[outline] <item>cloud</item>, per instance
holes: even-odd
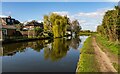
[[[101,8],[103,9],[99,9],[93,12],[79,12],[76,14],[72,15],[72,18],[78,19],[80,23],[80,25],[81,25],[83,30],[88,29],[94,31],[96,31],[97,26],[101,24],[103,17],[104,16],[106,11],[115,9],[113,8]]]
[[[66,14],[68,18],[69,16],[70,20],[74,20],[76,18],[72,17],[72,16],[69,12],[65,11],[56,11],[51,13],[55,13],[62,16],[66,16]]]
[[[40,23],[44,21],[42,20],[38,20],[39,21],[36,21]]]
[[[99,17],[97,16],[103,16],[105,14],[103,13],[97,12],[85,13],[81,12],[77,15],[79,16],[92,17],[97,17],[95,16]]]
[[[87,12],[89,13],[85,12],[80,12],[76,15],[79,16],[82,17],[80,16],[84,17],[88,17],[92,18],[103,17],[106,11],[114,9],[112,8],[105,8],[103,9],[98,9],[97,11],[93,12]]]
[[[79,20],[81,19],[78,20],[80,24],[86,23],[88,21],[84,20]]]
[[[58,14],[62,16],[66,16],[66,14],[68,18],[69,17],[71,21],[75,20],[76,18],[79,22],[80,23],[85,23],[86,21],[85,20],[81,20],[77,18],[73,15],[66,11],[58,11],[54,12],[51,13],[55,13]]]
[[[1,19],[3,17],[9,17],[5,15],[0,15]]]
[[[85,17],[94,18],[99,17],[103,17],[106,11],[115,9],[113,8],[104,8],[100,9],[96,10],[98,11],[90,12],[80,12],[76,14],[71,15],[69,12],[65,11],[56,11],[52,13],[56,13],[60,15],[65,16],[66,15],[72,19],[76,19],[76,17]]]
[[[96,31],[97,26],[101,24],[103,17],[104,16],[106,11],[111,10],[113,10],[113,8],[101,8],[103,9],[99,9],[95,11],[91,12],[80,12],[72,14],[66,11],[56,11],[52,13],[56,13],[63,16],[67,15],[70,19],[72,21],[76,19],[78,20],[83,30],[88,29],[89,30]]]
[[[58,11],[54,12],[51,13],[55,13],[58,14],[62,16],[67,16],[65,15],[69,16],[69,12],[65,11]]]

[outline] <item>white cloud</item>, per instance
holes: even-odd
[[[70,12],[64,11],[57,11],[52,13],[56,13],[63,16],[67,15],[70,19],[71,21],[77,19],[79,22],[83,30],[88,29],[89,30],[96,31],[97,26],[101,24],[103,16],[104,16],[105,12],[109,10],[113,10],[113,8],[101,8],[103,9],[99,9],[93,12],[80,12],[73,14],[68,13]]]
[[[1,19],[3,17],[9,17],[5,15],[0,15]]]
[[[88,21],[84,20],[78,20],[80,24],[86,23]]]
[[[71,14],[69,12],[65,11],[56,11],[51,13],[55,13],[62,16],[66,16],[66,14],[68,18],[69,16],[70,20],[74,20],[75,18],[71,16]]]
[[[95,12],[86,13],[81,12],[77,15],[79,16],[92,17],[96,17],[105,15],[103,14],[105,13]]]
[[[54,12],[51,13],[55,13],[58,14],[62,16],[66,16],[67,15],[68,17],[69,13],[70,12],[64,11],[58,11]]]
[[[36,21],[40,23],[44,21],[42,20],[38,20],[39,21]]]
[[[104,8],[100,9],[96,10],[98,11],[90,12],[80,12],[76,14],[71,15],[69,12],[65,11],[56,11],[52,13],[56,13],[63,16],[67,15],[68,17],[72,19],[73,20],[78,18],[76,17],[85,17],[92,18],[103,17],[106,11],[111,10],[113,10],[113,8]]]
[[[85,23],[86,21],[85,20],[81,20],[77,18],[73,15],[72,16],[69,12],[65,11],[58,11],[54,12],[51,13],[55,13],[58,14],[62,16],[66,16],[66,14],[68,18],[69,17],[71,21],[75,20],[76,18],[79,22],[80,23]]]
[[[78,22],[83,22],[79,24],[81,25],[83,30],[88,29],[94,31],[96,31],[97,26],[101,24],[103,17],[106,11],[111,10],[113,10],[113,8],[101,8],[103,9],[99,9],[93,12],[80,12],[76,14],[72,15],[72,18],[75,18],[81,21]]]
[[[84,17],[88,17],[92,18],[103,17],[106,11],[114,9],[112,8],[103,8],[105,9],[100,9],[94,12],[87,12],[89,13],[85,12],[81,12],[76,15],[79,16],[82,17],[80,16]]]

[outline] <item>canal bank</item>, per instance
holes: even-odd
[[[97,62],[95,56],[95,52],[91,42],[92,42],[92,38],[93,37],[89,36],[84,43],[82,49],[81,47],[80,52],[79,63],[78,61],[76,72],[79,74],[81,72],[98,72],[99,71]],[[93,65],[93,63],[94,63],[94,64]]]
[[[115,69],[110,58],[106,52],[102,51],[104,50],[100,48],[102,47],[99,47],[98,43],[96,41],[96,37],[95,36],[91,36],[87,39],[85,40],[87,41],[85,41],[83,46],[80,52],[81,52],[79,60],[76,71],[78,74],[81,72],[117,72],[117,71],[116,67]],[[113,61],[115,61],[114,59]]]
[[[63,37],[56,37],[56,38],[48,36],[49,37],[28,37],[30,38],[26,37],[17,37],[9,39],[4,40],[0,40],[0,43],[4,44],[15,43],[22,42],[31,41],[40,40],[44,40],[51,39],[49,40],[59,38],[69,37],[73,38],[72,37],[71,35],[66,35]]]
[[[39,38],[26,38],[16,39],[12,39],[1,41],[3,45],[4,44],[14,43],[23,42],[30,41],[41,40],[50,39],[54,39],[51,37],[43,37]]]
[[[112,64],[117,71],[120,72],[120,52],[119,47],[120,49],[120,44],[119,44],[116,42],[107,41],[107,39],[99,35],[97,35],[95,36],[96,40],[96,41],[98,45],[101,49],[104,53],[105,51],[105,53],[109,58]]]

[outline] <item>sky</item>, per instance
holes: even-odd
[[[118,4],[117,2],[2,2],[2,15],[9,16],[7,15],[11,15],[14,18],[20,21],[20,22],[24,22],[30,20],[34,20],[41,21],[43,20],[43,16],[47,14],[47,15],[51,13],[56,13],[62,15],[66,15],[72,20],[76,19],[79,20],[80,25],[81,25],[83,30],[87,29],[90,30],[95,31],[97,26],[102,23],[102,19],[106,11],[109,10],[114,9],[114,6]]]

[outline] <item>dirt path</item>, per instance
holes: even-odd
[[[113,67],[111,62],[107,55],[103,52],[97,44],[94,36],[92,39],[92,41],[93,39],[92,44],[95,50],[96,58],[98,61],[100,68],[100,72],[117,72],[115,68]]]
[[[97,43],[97,45],[101,48],[104,53],[105,51],[105,53],[109,58],[112,63],[114,63],[118,64],[119,63],[120,64],[118,61],[119,61],[119,57],[116,55],[110,52],[110,50],[103,47],[101,44]]]

